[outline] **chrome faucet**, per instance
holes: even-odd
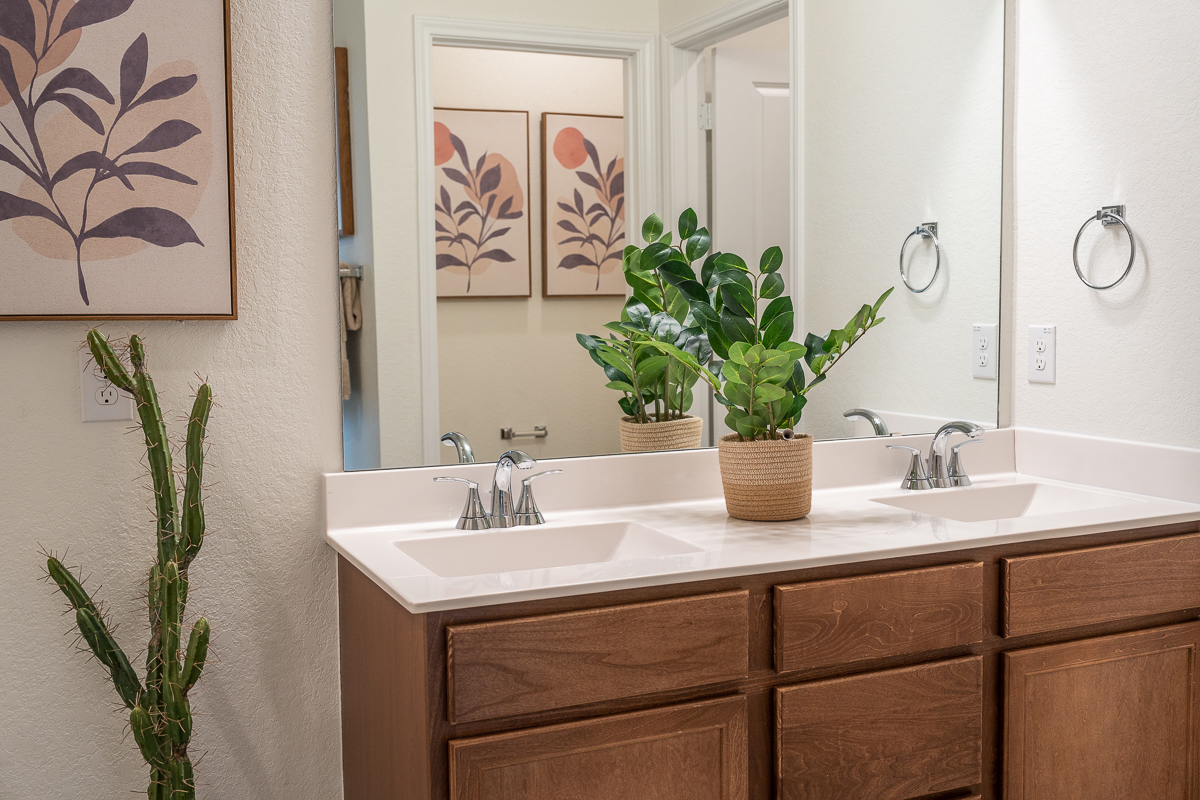
[[[523,470],[531,469],[536,463],[535,459],[523,451],[513,450],[505,453],[497,460],[491,492],[491,511],[489,516],[492,528],[503,528],[512,527],[518,524],[516,506],[513,495],[511,470],[513,466]]]
[[[969,486],[970,482],[961,466],[956,447],[952,464],[946,453],[946,447],[950,436],[957,432],[965,434],[973,440],[983,435],[985,429],[971,422],[955,421],[942,426],[935,435],[930,449],[929,464],[930,477],[934,488],[947,488],[959,486]]]
[[[863,408],[855,408],[845,412],[843,416],[847,418],[858,417],[864,418],[872,425],[875,435],[880,436],[890,436],[891,434],[887,425],[880,415],[873,411]]]
[[[475,463],[475,457],[471,446],[466,436],[456,431],[451,431],[441,436],[440,440],[443,445],[448,447],[451,446],[455,447],[458,459],[458,463],[462,464],[467,463]]]

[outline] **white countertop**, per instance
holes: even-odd
[[[633,521],[673,536],[699,549],[694,553],[458,577],[440,577],[400,550],[396,543],[422,538],[471,535],[454,529],[454,514],[437,519],[424,518],[407,524],[328,525],[326,539],[333,547],[411,612],[418,613],[858,562],[1177,523],[1200,521],[1200,504],[1104,489],[1105,496],[1121,498],[1121,502],[1103,507],[980,522],[962,522],[873,502],[873,498],[902,496],[894,481],[814,490],[813,509],[807,518],[788,522],[746,522],[730,518],[719,495],[668,502],[608,506],[556,512],[554,503],[542,501],[548,520],[545,530],[584,523]],[[975,477],[975,487],[1020,483],[1037,483],[1089,491],[1090,487],[1006,471]],[[1003,454],[979,463],[1004,463]],[[594,469],[580,460],[573,460],[579,469]],[[1004,446],[1003,431],[997,431],[998,447]],[[437,469],[404,472],[437,473]],[[504,530],[485,534],[504,536]]]

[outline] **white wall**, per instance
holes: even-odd
[[[1200,6],[1187,0],[1161,0],[1152,3],[1084,2],[1080,0],[1021,0],[1018,10],[1015,170],[1016,190],[1016,286],[1014,338],[1015,424],[1200,448],[1200,348],[1196,347],[1199,254],[1194,209],[1200,199],[1200,142],[1195,127],[1200,105],[1200,72],[1196,42],[1200,34]],[[1128,281],[1107,293],[1088,289],[1075,277],[1070,248],[1080,225],[1102,205],[1127,203],[1129,221],[1138,234],[1139,255]],[[1057,385],[1029,384],[1026,378],[1028,324],[1058,324]],[[1081,249],[1103,283],[1115,278],[1128,259],[1125,239],[1093,223]]]
[[[192,695],[201,798],[335,798],[341,796],[335,556],[321,539],[319,474],[341,466],[336,308],[331,8],[329,0],[233,0],[233,77],[240,320],[233,322],[141,322],[103,326],[113,335],[140,330],[152,346],[152,368],[175,431],[177,413],[186,412],[195,371],[210,377],[219,403],[210,422],[208,540],[192,569],[191,613],[206,613],[214,629],[211,664]],[[70,552],[67,563],[83,565],[120,626],[118,637],[140,667],[146,635],[143,587],[153,548],[153,522],[138,438],[119,423],[81,424],[76,352],[87,327],[82,322],[0,322],[0,542],[0,797],[94,800],[144,793],[148,777],[104,669],[72,649],[71,624],[57,591],[41,582],[39,545]]]
[[[624,297],[542,298],[542,147],[540,125],[543,112],[624,115],[623,61],[618,59],[435,46],[432,72],[434,105],[442,107],[529,111],[529,190],[526,204],[532,232],[532,297],[525,299],[440,299],[437,305],[440,422],[443,431],[456,430],[468,436],[479,460],[494,460],[514,445],[539,458],[620,453],[618,393],[604,388],[607,378],[576,341],[576,332],[602,334],[604,324],[620,318]],[[501,427],[530,432],[536,424],[549,429],[546,439],[501,440]],[[442,448],[443,463],[455,463],[454,449]]]

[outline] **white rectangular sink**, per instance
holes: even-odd
[[[703,550],[679,539],[635,522],[619,521],[589,524],[525,526],[394,542],[398,549],[440,577],[448,578],[630,560],[701,552]]]
[[[1097,490],[1093,491],[1039,483],[1018,483],[1014,484],[923,491],[891,497],[873,498],[873,502],[963,522],[975,522],[1036,516],[1114,507],[1141,503],[1138,499]]]

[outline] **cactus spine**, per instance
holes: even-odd
[[[96,659],[109,670],[118,695],[129,711],[129,724],[134,739],[150,769],[149,800],[195,800],[193,769],[187,750],[193,728],[188,693],[201,675],[207,655],[211,627],[204,617],[192,624],[185,648],[180,646],[187,598],[189,565],[202,547],[205,525],[202,502],[203,454],[207,422],[213,404],[209,385],[200,385],[187,426],[183,499],[180,507],[170,445],[152,378],[147,370],[144,342],[136,335],[129,338],[128,347],[132,371],[128,370],[105,337],[93,328],[86,339],[97,365],[114,385],[133,396],[144,435],[155,500],[156,520],[156,556],[147,581],[150,633],[144,684],[113,636],[104,614],[73,574],[53,554],[48,557],[47,570],[74,610],[79,632]]]

